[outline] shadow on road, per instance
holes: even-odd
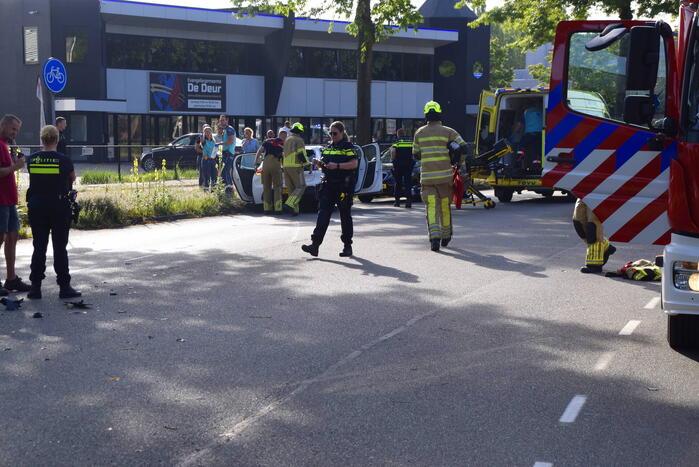
[[[381,265],[355,255],[350,258],[360,264],[356,264],[345,261],[330,260],[322,258],[314,258],[313,260],[327,263],[336,264],[347,268],[361,271],[363,275],[394,278],[401,282],[412,283],[419,283],[419,277],[414,274],[400,270],[396,268]]]

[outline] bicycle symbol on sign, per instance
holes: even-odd
[[[58,84],[63,84],[65,80],[65,74],[60,71],[59,67],[55,66],[50,68],[50,70],[46,75],[46,82],[50,84],[54,82],[54,79]]]

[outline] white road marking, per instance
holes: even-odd
[[[240,435],[249,427],[254,424],[266,415],[307,389],[311,385],[322,380],[327,376],[342,366],[350,362],[375,346],[403,332],[415,324],[424,319],[436,314],[436,309],[416,316],[397,328],[388,333],[353,351],[331,366],[318,376],[304,380],[291,392],[285,396],[267,405],[251,416],[243,420],[234,426],[228,431],[221,434],[219,438],[228,438]],[[178,465],[190,465],[197,464],[198,459],[205,455],[218,441],[214,440],[205,448],[184,458]]]
[[[631,335],[641,322],[640,320],[630,320],[619,333],[619,335]]]
[[[582,395],[575,395],[566,408],[562,416],[560,417],[559,422],[564,423],[573,423],[576,419],[585,403],[588,396]]]
[[[553,463],[537,461],[537,462],[534,463],[533,467],[553,467]]]
[[[595,365],[594,368],[595,371],[603,371],[606,369],[613,358],[615,353],[613,352],[606,352],[600,356]]]
[[[150,254],[152,255],[147,255],[129,259],[124,260],[124,262],[130,262],[148,258],[156,256],[156,254]],[[168,252],[164,252],[162,253],[166,253]]]
[[[655,309],[659,303],[660,301],[660,297],[653,297],[644,307],[644,309]]]

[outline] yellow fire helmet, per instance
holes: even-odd
[[[297,122],[292,125],[290,131],[296,133],[303,133],[304,131],[304,127],[301,123]]]
[[[424,110],[424,114],[427,114],[431,112],[441,114],[442,112],[440,104],[435,101],[430,101],[425,104]]]

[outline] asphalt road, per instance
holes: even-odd
[[[658,306],[659,285],[579,274],[585,251],[570,222],[573,205],[555,197],[553,203],[533,194],[492,210],[470,207],[454,213],[455,239],[441,254],[429,251],[421,204],[410,210],[392,207],[389,201],[355,206],[355,258],[340,258],[339,220],[335,217],[317,260],[301,252],[300,245],[308,240],[316,218],[309,213],[293,219],[250,214],[72,234],[70,255],[75,287],[81,287],[92,310],[67,310],[58,299],[52,272],[44,285],[44,301],[25,303],[20,312],[0,311],[0,465],[313,465],[529,466],[536,465],[697,465],[699,457],[699,366],[697,355],[673,352],[665,342],[665,318]],[[619,245],[607,269],[660,252],[658,247]],[[26,278],[31,247],[25,240],[19,244],[18,271]]]

